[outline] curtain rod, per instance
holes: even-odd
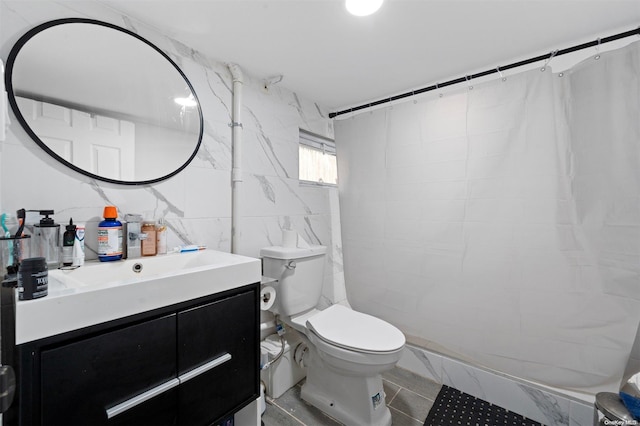
[[[456,84],[465,82],[492,74],[548,59],[549,60],[554,57],[596,46],[601,44],[636,35],[640,35],[640,26],[638,28],[610,36],[560,50],[553,51],[549,53],[517,62],[502,66],[499,66],[494,69],[484,71],[479,73],[458,78],[441,83],[386,98],[340,111],[329,113],[329,118],[333,118],[337,116],[349,113],[390,102]]]

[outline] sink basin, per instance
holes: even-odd
[[[190,252],[108,262],[88,262],[82,267],[75,269],[58,269],[49,271],[49,292],[53,295],[68,289],[76,289],[86,287],[110,287],[140,282],[161,277],[175,276],[233,264],[242,261],[243,256],[230,257],[229,254],[211,250],[202,250]]]
[[[222,292],[261,281],[261,263],[258,259],[212,250],[197,251],[110,262],[91,261],[74,270],[49,270],[49,291],[46,297],[25,301],[16,300],[16,345],[66,332]]]

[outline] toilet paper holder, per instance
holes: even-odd
[[[276,297],[277,297],[276,292],[274,288],[270,286],[265,286],[261,288],[259,301],[260,303],[260,310],[265,311],[269,310],[274,305]]]

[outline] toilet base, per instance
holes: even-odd
[[[302,387],[301,394],[302,399],[308,402],[325,413],[348,426],[390,426],[392,423],[390,410],[386,405],[381,374],[376,374],[372,376],[353,375],[343,371],[338,371],[325,363],[318,355],[315,348],[311,347],[308,356],[306,382]]]

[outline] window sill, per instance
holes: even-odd
[[[324,183],[312,181],[303,180],[299,180],[299,184],[300,186],[304,186],[326,188],[338,188],[337,184],[328,183]]]

